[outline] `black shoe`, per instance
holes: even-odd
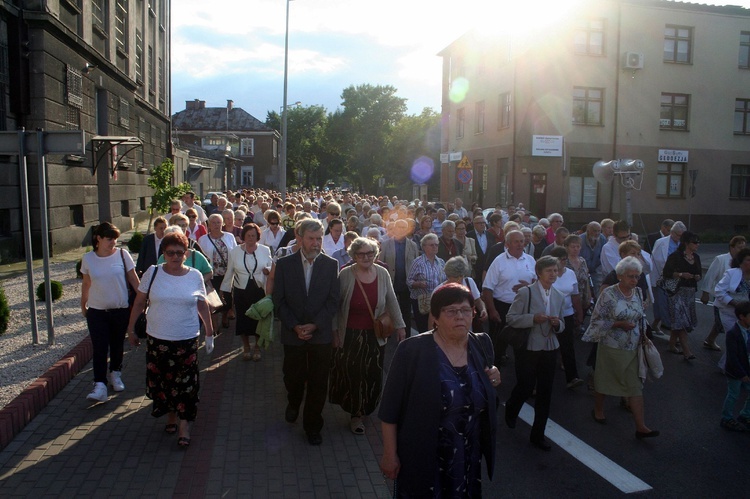
[[[531,444],[539,449],[546,451],[550,451],[552,447],[546,440],[546,439],[543,438],[539,440],[530,440]]]
[[[316,432],[317,433],[308,433],[307,436],[309,444],[314,446],[321,445],[322,441],[322,437],[320,433]]]
[[[510,416],[506,415],[505,417],[505,421],[508,428],[512,429],[516,428],[517,418],[511,418]]]
[[[653,430],[648,432],[644,432],[636,431],[634,436],[638,439],[650,438],[657,437],[659,436],[660,432],[655,430]]]
[[[285,418],[286,422],[290,423],[294,423],[298,419],[299,413],[299,409],[292,408],[291,406],[287,406],[286,410],[285,411]]]
[[[604,425],[608,423],[607,422],[606,418],[598,418],[596,415],[595,410],[592,409],[591,413],[592,417],[596,423]]]

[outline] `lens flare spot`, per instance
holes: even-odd
[[[427,183],[431,178],[434,173],[435,168],[433,159],[425,156],[422,156],[415,160],[411,168],[411,178],[414,183],[421,184]]]
[[[460,103],[465,99],[469,89],[469,81],[463,77],[459,77],[454,80],[452,84],[449,92],[449,96],[450,100],[454,103]]]

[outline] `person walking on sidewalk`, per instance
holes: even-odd
[[[83,277],[81,300],[82,314],[86,319],[93,347],[94,388],[86,398],[96,402],[104,402],[108,400],[107,384],[108,380],[116,392],[123,391],[125,387],[121,379],[121,373],[126,327],[129,315],[128,284],[134,289],[138,288],[139,282],[132,257],[127,250],[116,248],[117,239],[120,235],[119,229],[110,223],[104,222],[93,229],[92,243],[94,250],[83,255],[81,266]],[[107,373],[107,361],[108,353],[110,360],[109,373]]]
[[[190,423],[196,419],[200,384],[199,377],[198,352],[200,328],[199,318],[205,326],[208,349],[212,343],[213,330],[203,277],[199,271],[185,266],[189,239],[183,234],[175,232],[165,235],[162,242],[166,263],[150,267],[143,276],[127,327],[129,342],[135,347],[141,343],[134,333],[134,327],[137,319],[146,306],[146,295],[148,294],[149,305],[147,329],[146,376],[147,387],[146,396],[153,401],[151,415],[155,417],[168,416],[165,432],[171,435],[179,432],[178,446],[186,449],[190,443]]]
[[[321,221],[314,219],[302,219],[295,227],[299,250],[278,260],[275,270],[273,300],[281,322],[281,341],[284,346],[283,374],[288,400],[285,416],[287,422],[292,423],[297,420],[301,403],[305,397],[303,426],[311,445],[322,444],[321,430],[323,426],[322,411],[325,405],[331,361],[333,320],[338,309],[340,290],[338,278],[338,261],[322,253],[323,227]]]

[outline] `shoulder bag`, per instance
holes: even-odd
[[[658,379],[662,377],[664,370],[662,361],[659,352],[652,342],[645,333],[648,325],[645,315],[642,319],[641,336],[641,340],[638,346],[638,358],[640,370],[644,375],[642,376],[645,382],[646,374],[653,379]]]
[[[387,339],[392,335],[395,330],[392,319],[391,318],[386,311],[376,318],[364,288],[355,273],[355,279],[361,290],[373,321],[373,326],[377,339]]]
[[[669,296],[673,296],[676,292],[678,287],[679,282],[679,278],[664,278],[663,276],[658,279],[656,283],[656,287],[663,289]]]
[[[125,262],[124,255],[124,249],[120,249],[120,254],[122,261],[124,270],[125,278],[125,282],[128,294],[128,308],[131,309],[135,300],[136,295],[136,291],[133,289],[128,280],[128,273]]]
[[[531,328],[519,328],[507,325],[501,331],[499,336],[508,344],[515,349],[522,350],[526,350],[531,330]],[[528,293],[527,314],[531,313],[530,312],[531,291],[529,287],[527,286]]]
[[[147,314],[149,306],[149,300],[150,290],[153,284],[156,275],[160,267],[157,265],[153,274],[150,281],[146,296],[146,302],[144,310],[139,315],[134,326],[134,332],[137,337],[144,340],[147,336]]]

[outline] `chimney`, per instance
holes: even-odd
[[[229,111],[233,109],[233,100],[228,99],[227,102],[227,110]]]
[[[205,108],[205,101],[202,101],[198,99],[195,99],[191,101],[186,101],[186,110],[197,110]]]

